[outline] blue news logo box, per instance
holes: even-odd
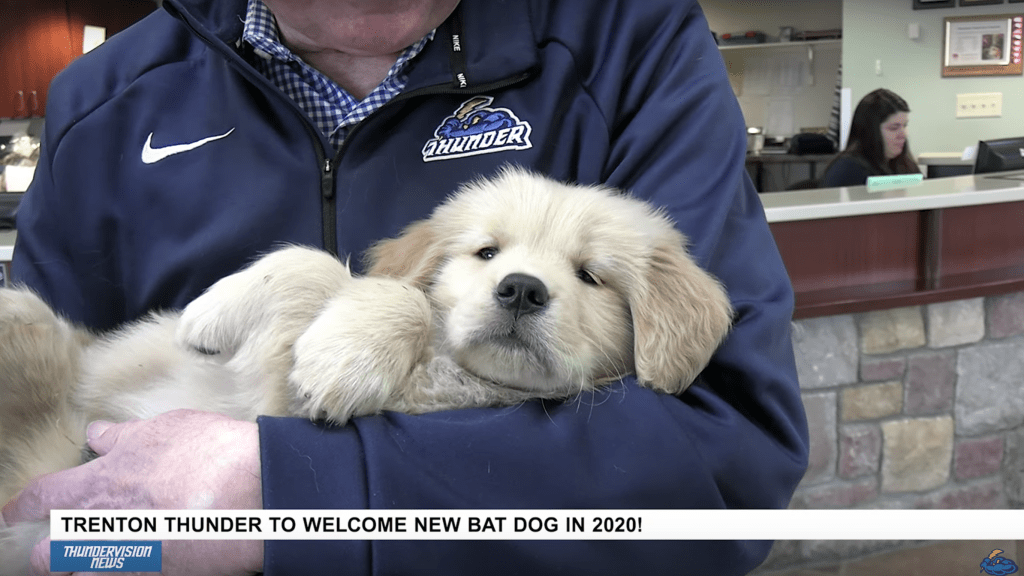
[[[161,541],[51,541],[50,571],[58,572],[160,572],[162,568],[162,558]]]

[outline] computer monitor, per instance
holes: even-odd
[[[15,215],[18,207],[23,196],[23,193],[10,193],[0,192],[0,230],[14,228],[15,226]]]
[[[974,173],[979,174],[1024,169],[1024,137],[1016,137],[993,140],[979,141],[975,163]]]

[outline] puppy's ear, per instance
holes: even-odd
[[[384,276],[408,280],[421,288],[426,286],[444,258],[444,252],[438,232],[428,220],[413,223],[396,238],[384,240],[373,245],[366,254],[365,265],[368,275]]]
[[[727,295],[721,284],[697,265],[683,248],[685,240],[679,235],[656,246],[651,255],[646,275],[638,282],[629,296],[634,328],[636,375],[641,382],[654,389],[674,394],[684,391],[704,368],[728,332],[732,319],[732,309]]]

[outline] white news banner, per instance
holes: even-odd
[[[576,539],[581,540],[917,540],[1024,540],[1024,510],[293,510],[220,510],[100,511],[52,510],[51,540],[210,540],[225,539],[288,540],[514,540]]]

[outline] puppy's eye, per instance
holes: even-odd
[[[478,251],[475,255],[483,260],[488,260],[496,256],[500,251],[495,247],[488,246],[483,248]]]
[[[601,285],[602,283],[599,279],[586,269],[581,268],[576,273],[577,277],[583,282],[589,284],[597,286]]]

